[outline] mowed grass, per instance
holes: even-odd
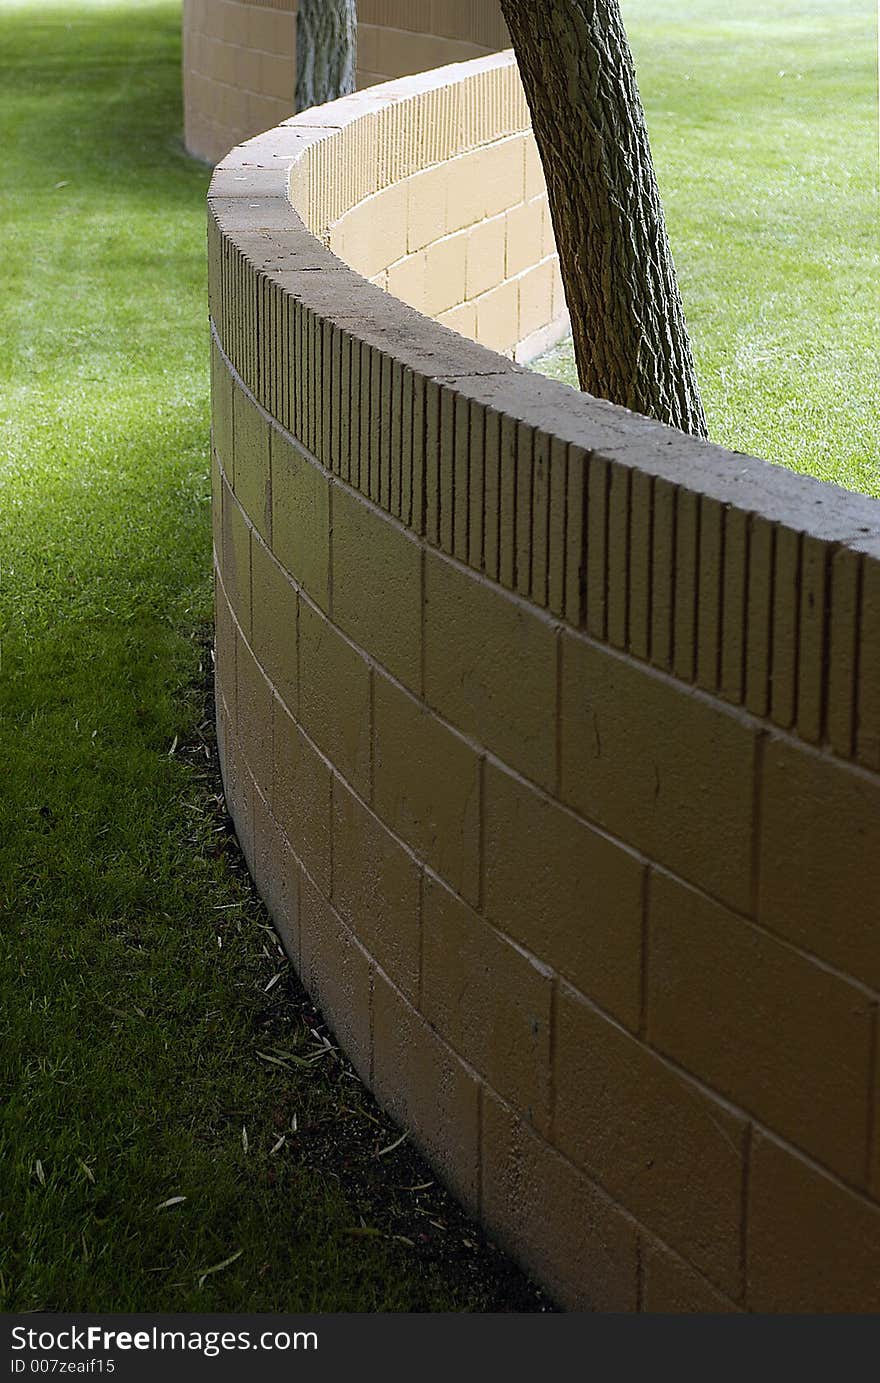
[[[633,50],[670,236],[712,438],[721,444],[880,497],[880,444],[878,316],[877,90],[876,11],[870,0],[672,0],[622,0],[622,10]],[[538,369],[577,385],[570,340],[536,363]]]
[[[395,1238],[340,1167],[399,1167],[374,1155],[393,1137],[358,1085],[313,1033],[265,917],[230,858],[199,751],[211,603],[204,195],[209,175],[181,150],[179,0],[0,4],[0,123],[3,139],[0,329],[0,620],[0,1310],[505,1310],[512,1300],[451,1257],[449,1271],[414,1248],[441,1230]],[[312,1144],[336,1150],[325,1170]],[[350,1134],[364,1154],[345,1152]]]

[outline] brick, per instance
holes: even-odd
[[[335,622],[363,648],[416,692],[421,684],[421,550],[417,540],[340,487],[333,494],[333,610]]]
[[[637,1242],[634,1224],[614,1203],[543,1141],[487,1090],[483,1102],[482,1180],[481,1218],[503,1246],[521,1259],[566,1309],[574,1311],[629,1312],[636,1310]]]
[[[672,1070],[652,1052],[561,985],[557,1008],[555,1141],[562,1152],[599,1183],[616,1200],[728,1294],[736,1296],[740,1286],[739,1240],[745,1123]]]
[[[797,706],[797,651],[800,577],[801,565],[801,535],[784,526],[777,528],[774,554],[771,662],[770,715],[775,724],[786,729],[794,724]]]
[[[659,477],[654,479],[650,583],[650,654],[652,663],[665,670],[671,669],[672,655],[674,601],[674,564],[676,491],[670,482]]]
[[[252,639],[255,653],[264,672],[289,708],[296,710],[298,689],[297,652],[298,596],[289,578],[259,539],[254,536],[251,553],[253,606]]]
[[[522,341],[533,333],[550,324],[553,319],[553,265],[550,260],[546,260],[527,270],[518,277],[519,309],[517,338]]]
[[[233,392],[234,493],[243,510],[265,541],[269,541],[271,534],[271,495],[269,481],[269,419],[239,386]]]
[[[561,708],[562,798],[574,808],[689,881],[698,884],[733,906],[748,909],[751,899],[751,849],[755,732],[722,707],[650,670],[624,660],[571,635],[563,634]]]
[[[642,1311],[664,1315],[701,1313],[728,1314],[739,1310],[733,1303],[720,1293],[687,1263],[658,1243],[643,1239],[642,1256],[643,1282]]]
[[[872,1005],[863,993],[731,913],[671,879],[655,875],[651,885],[648,975],[648,1035],[650,1042],[720,1092],[851,1181],[863,1180],[866,1154],[866,1111],[870,1076]]]
[[[473,748],[435,718],[424,706],[383,677],[377,675],[374,688],[374,806],[379,816],[458,892],[476,903],[479,891],[480,789],[479,759]]]
[[[224,797],[229,814],[234,824],[237,839],[249,868],[253,867],[253,811],[252,807],[253,781],[235,734],[235,727],[230,721],[226,726],[224,761]]]
[[[752,515],[749,536],[749,560],[747,577],[745,699],[746,707],[756,715],[765,716],[769,710],[770,668],[771,606],[773,559],[776,528],[757,515]]]
[[[519,304],[518,285],[515,280],[504,283],[475,299],[477,314],[477,340],[486,347],[503,353],[511,351],[518,341],[519,315]]]
[[[524,135],[518,134],[491,144],[483,149],[479,169],[483,203],[483,215],[490,218],[522,202],[525,196]]]
[[[330,893],[331,773],[329,767],[316,752],[295,722],[276,698],[273,705],[274,729],[274,758],[271,803],[273,812],[290,846],[325,893]]]
[[[369,1079],[371,1048],[372,967],[368,955],[345,926],[316,885],[304,874],[302,878],[300,923],[301,945],[300,977],[324,1017],[329,1024],[340,1046],[364,1079]]]
[[[236,711],[236,639],[234,618],[229,606],[225,590],[219,577],[217,569],[215,569],[215,601],[214,605],[215,619],[214,644],[215,654],[215,684],[218,702],[221,697],[225,700],[234,719]]]
[[[770,929],[876,989],[880,986],[880,950],[877,943],[877,901],[880,896],[880,782],[877,778],[810,749],[774,737],[766,745],[762,794],[758,916]]]
[[[462,233],[435,242],[425,250],[425,285],[424,312],[433,317],[464,302],[466,297],[466,260],[468,249],[466,234]]]
[[[441,1036],[537,1129],[547,1134],[550,1106],[551,975],[503,937],[441,884],[426,878],[423,908],[423,968],[421,1010]]]
[[[300,610],[300,718],[302,726],[340,773],[365,796],[369,794],[371,749],[370,670],[366,661],[343,637],[338,630],[303,601]]]
[[[387,289],[388,293],[419,311],[425,311],[426,291],[426,252],[423,250],[410,255],[389,267]]]
[[[856,753],[861,764],[880,772],[880,563],[875,556],[867,554],[863,557],[861,603],[859,633],[859,676],[856,719]]]
[[[485,908],[488,917],[501,929],[631,1028],[638,1027],[641,1001],[641,947],[643,868],[637,859],[494,765],[487,764],[485,772]]]
[[[212,444],[218,456],[220,464],[227,476],[230,484],[234,483],[234,459],[232,421],[232,379],[216,341],[211,342],[211,380]]]
[[[467,298],[473,298],[497,286],[505,277],[505,218],[496,218],[475,226],[467,232],[466,289]]]
[[[447,187],[446,169],[442,164],[411,176],[406,183],[408,199],[407,206],[408,252],[412,253],[424,248],[437,237],[438,229],[445,227]]]
[[[267,794],[271,789],[272,761],[272,689],[245,640],[239,635],[237,639],[236,663],[237,669],[237,734],[246,763],[262,791]]]
[[[223,482],[216,454],[212,450],[211,463],[211,507],[212,529],[212,559],[215,564],[222,563],[223,547],[223,530],[222,517],[223,495]]]
[[[757,1130],[752,1144],[747,1239],[747,1301],[750,1311],[797,1313],[866,1313],[880,1311],[880,1210],[837,1183]]]
[[[829,739],[834,751],[846,758],[851,757],[853,748],[856,670],[858,666],[856,628],[859,579],[859,556],[844,547],[835,553],[831,563],[827,722]]]
[[[337,912],[355,936],[397,986],[415,1001],[419,982],[420,918],[419,867],[370,811],[337,778],[333,785],[333,869],[332,902]]]
[[[546,186],[542,164],[534,136],[529,132],[524,141],[525,177],[524,195],[527,201],[539,196],[546,196]]]
[[[274,818],[262,793],[253,790],[253,830],[254,844],[253,877],[291,961],[298,971],[300,962],[299,939],[299,902],[300,866]]]
[[[273,430],[271,444],[272,486],[272,549],[279,562],[324,610],[329,610],[329,483],[325,474],[296,445],[277,430]]]
[[[482,149],[449,159],[446,163],[447,180],[446,215],[445,229],[448,234],[483,220],[486,215],[486,170]]]
[[[556,654],[554,630],[525,607],[474,576],[460,570],[435,554],[427,553],[425,569],[425,690],[427,702],[465,733],[474,735],[481,743],[534,780],[549,786],[554,779]],[[515,667],[515,679],[507,673]]]
[[[409,1130],[413,1140],[469,1209],[476,1209],[478,1195],[479,1088],[475,1077],[434,1033],[403,996],[378,972],[374,982],[373,1088],[378,1099],[402,1127]]]
[[[541,201],[532,201],[515,207],[507,212],[505,218],[505,245],[506,253],[503,276],[512,278],[532,267],[542,258],[542,239],[543,209]]]
[[[238,621],[245,634],[249,636],[251,629],[251,596],[250,529],[238,504],[228,487],[224,485],[222,495],[222,575],[228,599]]]

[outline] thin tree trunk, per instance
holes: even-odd
[[[297,15],[297,61],[296,110],[301,111],[351,93],[355,88],[357,24],[356,0],[299,0]]]
[[[518,62],[544,169],[572,328],[581,389],[703,437],[707,429],[650,150],[645,119],[618,0],[500,0]]]

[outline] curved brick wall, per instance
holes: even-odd
[[[191,153],[213,164],[240,142],[278,123],[293,112],[296,68],[296,0],[183,0],[183,68],[185,143]],[[358,0],[358,87],[490,54],[510,45],[498,0]]]
[[[431,130],[497,113],[496,138],[509,138],[515,109],[509,57],[371,91],[294,121],[235,152],[214,175],[209,198],[218,708],[227,798],[252,870],[301,973],[360,1071],[470,1208],[568,1305],[610,1310],[880,1310],[880,1138],[877,1130],[880,834],[880,505],[685,436],[545,379],[429,320],[356,274],[318,237],[368,195],[415,175]]]

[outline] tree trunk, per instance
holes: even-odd
[[[572,328],[581,389],[700,436],[708,433],[650,151],[645,119],[618,0],[500,0],[517,58],[544,169]]]
[[[331,101],[355,91],[355,81],[357,27],[356,0],[298,0],[296,54],[297,59],[296,110],[300,111]]]

